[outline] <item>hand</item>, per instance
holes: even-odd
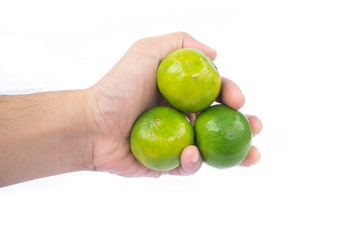
[[[157,68],[162,59],[172,51],[182,48],[196,48],[202,51],[214,60],[216,56],[215,50],[199,42],[186,33],[176,33],[144,39],[135,43],[115,66],[94,86],[86,90],[88,123],[91,130],[93,153],[89,165],[91,170],[105,171],[128,177],[135,177],[142,176],[157,177],[164,174],[181,175],[189,175],[194,173],[201,167],[202,161],[200,153],[195,146],[189,146],[184,149],[181,156],[181,166],[170,171],[162,172],[149,169],[137,161],[130,149],[130,135],[133,124],[141,114],[153,107],[170,104],[161,96],[157,88],[156,79]],[[239,109],[244,103],[244,97],[237,85],[223,76],[221,92],[217,100],[235,109]],[[260,155],[257,149],[253,146],[248,156],[240,165],[249,166],[258,162]],[[261,131],[261,122],[256,116],[248,116],[254,136]],[[189,119],[194,122],[197,114],[187,114]]]

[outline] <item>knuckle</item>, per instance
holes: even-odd
[[[146,45],[146,44],[148,40],[147,38],[143,38],[138,40],[133,44],[133,47],[141,47],[145,45]]]
[[[175,32],[176,35],[184,37],[189,36],[191,35],[186,32],[182,31],[177,31],[179,32]]]

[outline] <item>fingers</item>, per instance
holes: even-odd
[[[178,49],[185,48],[195,48],[203,52],[207,55],[213,60],[216,58],[216,49],[211,48],[195,39],[187,33],[183,32],[177,32],[173,33],[149,38],[142,39],[136,42],[133,47],[139,52],[146,55],[156,59],[160,62],[166,56],[170,53]]]
[[[217,99],[216,100],[217,102],[222,103],[236,110],[240,109],[244,104],[245,102],[245,98],[240,89],[236,84],[227,78],[223,77],[222,76],[221,82],[222,80],[222,84],[220,93]]]
[[[260,153],[258,149],[254,146],[251,146],[250,152],[249,153],[247,157],[238,165],[243,166],[244,166],[248,167],[253,165],[260,161]]]
[[[224,104],[236,110],[240,109],[244,105],[245,101],[244,95],[242,93],[239,87],[235,83],[228,79],[222,76],[222,85],[220,94],[216,101]],[[243,166],[250,166],[256,164],[260,159],[260,153],[258,149],[253,145],[250,150],[249,154],[246,159],[245,159],[238,165]],[[251,115],[247,115],[247,117],[251,126],[253,136],[255,136],[261,132],[262,128],[262,123],[258,117]]]
[[[190,145],[184,149],[181,155],[181,166],[172,170],[164,172],[156,173],[152,171],[147,172],[146,176],[157,177],[164,174],[175,175],[183,175],[181,176],[191,175],[197,172],[200,168],[202,164],[202,158],[200,153],[196,146]],[[253,165],[259,162],[260,158],[260,152],[255,146],[251,146],[248,156],[238,165],[248,167]],[[246,115],[249,121],[251,126],[253,136],[255,136],[261,132],[262,128],[262,123],[260,119],[256,116],[250,115]],[[195,120],[196,116],[192,113],[187,115],[189,119],[192,124]]]
[[[255,136],[261,132],[262,128],[262,123],[260,119],[256,116],[250,115],[246,115],[246,116],[249,121],[252,131],[253,136]]]
[[[199,170],[202,164],[202,158],[196,146],[191,145],[186,147],[183,151],[181,155],[181,166],[172,170],[168,171],[167,174],[174,175],[182,175],[184,176],[193,174]]]
[[[201,51],[207,55],[214,61],[216,57],[217,53],[216,50],[198,41],[189,35],[187,35],[184,39],[182,48],[193,48],[197,49]]]
[[[183,150],[181,157],[181,168],[179,169],[182,169],[184,174],[186,175],[190,175],[195,173],[195,172],[199,170],[202,164],[202,160],[201,155],[197,147],[192,145],[187,147]]]
[[[255,146],[251,146],[251,148],[248,155],[239,165],[248,167],[253,165],[259,162],[261,156],[259,151]],[[252,135],[255,136],[261,132],[262,128],[262,123],[258,117],[256,116],[250,115],[248,115],[246,116],[249,121],[252,131]]]
[[[168,172],[167,174],[176,175],[192,175],[200,169],[202,163],[202,159],[198,149],[192,145],[185,148],[182,153],[181,158],[181,166],[175,169]],[[260,152],[255,146],[251,146],[248,156],[238,165],[248,167],[253,165],[260,161]],[[252,129],[253,136],[255,136],[261,132],[262,128],[262,123],[260,119],[256,116],[250,115],[246,115],[249,121]],[[187,115],[192,123],[195,119],[195,116],[196,115],[193,114]]]

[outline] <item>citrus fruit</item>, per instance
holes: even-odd
[[[173,107],[183,112],[198,112],[203,110],[211,105],[217,97],[220,91],[221,85],[221,81],[219,73],[216,67],[210,58],[199,50],[190,48],[184,48],[175,51],[166,56],[159,65],[157,72],[157,81],[158,87],[161,93]]]
[[[197,143],[204,162],[211,166],[218,168],[228,168],[239,164],[247,156],[251,146],[252,134],[250,125],[248,119],[243,114],[224,105],[217,105],[210,107],[201,113],[195,121],[195,130]]]
[[[170,170],[179,166],[181,153],[186,146],[194,144],[194,130],[191,124],[183,114],[170,107],[160,106],[149,110],[141,115],[134,124],[130,137],[130,143],[132,152],[138,161],[148,168],[161,171]]]

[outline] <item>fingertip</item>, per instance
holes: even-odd
[[[209,48],[208,54],[207,54],[211,59],[213,62],[215,60],[217,56],[217,52],[216,49],[206,46]]]
[[[251,126],[253,136],[255,136],[260,133],[263,127],[262,121],[256,116],[252,115],[247,115],[247,119],[248,119]]]
[[[245,98],[244,96],[238,87],[237,87],[233,89],[231,94],[230,95],[228,100],[226,101],[225,101],[228,105],[229,106],[236,110],[238,110],[243,106],[245,102]]]
[[[255,146],[251,146],[251,147],[250,151],[248,155],[239,165],[242,166],[248,167],[254,165],[260,161],[261,156],[259,151]]]
[[[192,36],[188,34],[184,37],[183,46],[185,48],[193,48],[197,49],[201,51],[211,58],[214,61],[217,55],[217,51],[215,49],[208,46],[192,37]]]
[[[183,151],[181,155],[181,167],[185,173],[186,172],[189,176],[199,170],[202,164],[202,160],[201,155],[199,151],[196,146],[192,145],[188,146],[183,150]]]
[[[227,78],[223,77],[222,79],[223,85],[222,83],[221,96],[221,102],[232,108],[236,110],[238,110],[243,106],[245,102],[245,98],[239,87],[233,82]]]

